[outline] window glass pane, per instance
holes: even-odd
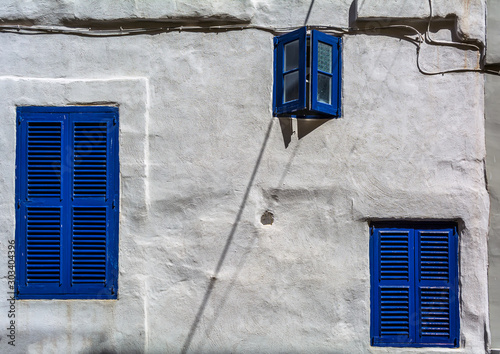
[[[331,104],[331,78],[330,76],[319,73],[318,74],[318,82],[317,101],[322,103]]]
[[[299,42],[300,41],[296,40],[291,42],[284,45],[285,68],[285,72],[299,67]]]
[[[299,98],[299,73],[298,71],[294,71],[294,72],[284,75],[284,102],[288,102]]]
[[[318,42],[318,70],[330,73],[332,72],[332,46],[321,42]]]

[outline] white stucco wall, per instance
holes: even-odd
[[[498,156],[500,151],[499,142],[499,109],[500,105],[497,101],[498,93],[500,89],[500,81],[498,77],[492,76],[488,76],[486,80],[485,99],[487,156],[486,163],[487,178],[491,204],[489,238],[488,242],[489,254],[489,288],[490,322],[492,341],[492,348],[500,349],[500,285],[499,281],[500,273],[500,206],[498,195],[498,190],[500,185],[499,176]]]
[[[399,21],[411,18],[415,20],[428,20],[432,4],[432,14],[437,19],[450,18],[456,21],[455,33],[464,40],[468,40],[484,42],[486,35],[485,31],[486,17],[485,4],[487,0],[447,0],[449,1],[423,0],[412,1],[404,0],[390,0],[386,1],[368,0],[357,0],[358,10],[358,17],[365,20],[376,19],[386,19],[390,18]]]
[[[500,202],[499,198],[500,184],[500,162],[498,158],[500,151],[499,141],[500,131],[500,103],[497,98],[500,91],[500,77],[493,75],[487,75],[485,82],[485,129],[487,153],[486,163],[487,181],[491,204],[488,246],[489,252],[489,302],[491,337],[491,348],[500,351],[500,227]],[[500,24],[499,20],[500,10],[500,2],[489,0],[487,11],[487,41],[486,62],[492,70],[497,70],[500,63]]]
[[[212,352],[457,353],[484,353],[488,343],[487,246],[489,201],[484,178],[483,76],[477,72],[426,76],[417,70],[415,44],[398,38],[399,32],[345,35],[343,41],[343,117],[327,121],[279,119],[272,117],[272,33],[251,29],[221,33],[179,32],[111,38],[91,38],[56,34],[35,36],[0,33],[0,120],[1,211],[0,265],[5,271],[0,293],[7,294],[7,241],[14,239],[15,105],[119,104],[120,114],[120,206],[119,299],[115,301],[75,300],[17,301],[15,349],[0,341],[2,349],[33,353],[118,351],[123,352]],[[460,227],[460,290],[461,344],[459,349],[399,349],[370,347],[370,313],[369,220],[456,220]],[[82,1],[2,1],[0,16],[8,23],[62,24],[81,21],[151,19],[185,23],[211,21],[220,24],[237,22],[282,27],[307,24],[348,26],[351,1],[211,1],[201,7],[198,1],[176,1],[167,5],[147,1],[86,3]],[[426,46],[422,50],[422,63],[428,70],[444,70],[457,65],[475,65],[476,52]],[[467,15],[441,0],[436,5],[477,25],[472,32],[477,39],[484,37],[484,4],[480,0]],[[8,302],[0,302],[0,328],[8,328]],[[273,225],[262,225],[261,216],[267,209],[275,215]],[[392,12],[383,13],[373,4],[377,17],[392,17]],[[451,27],[435,35],[451,38]],[[410,9],[403,19],[421,17]]]

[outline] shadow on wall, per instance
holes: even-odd
[[[312,0],[310,5],[309,8],[309,9],[304,22],[304,26],[307,25],[308,20],[311,13],[311,11],[313,7],[314,1],[316,0]]]
[[[191,349],[192,342],[199,328],[199,324],[203,317],[209,301],[217,285],[218,276],[223,266],[237,230],[247,203],[249,195],[259,168],[269,139],[273,124],[275,118],[271,118],[259,153],[239,207],[222,251],[212,276],[209,281],[202,300],[187,334],[182,347],[181,353],[185,354],[189,351],[198,352],[206,352],[202,350],[203,344],[200,344],[196,349]],[[237,266],[221,299],[214,310],[214,314],[211,319],[207,319],[207,323],[203,328],[205,335],[209,336],[233,288],[237,278],[246,261],[248,255],[251,251],[247,250],[241,258]],[[297,119],[297,133],[298,139],[301,139],[309,134],[317,128],[334,119]],[[292,118],[279,118],[280,126],[282,132],[285,148],[288,147],[291,141],[291,137],[295,132],[293,131]],[[349,15],[349,21],[353,23],[356,21],[357,0],[351,4]],[[306,24],[309,19],[313,6],[315,0],[311,0],[310,8],[305,19]],[[294,152],[291,159],[295,156]],[[375,35],[380,33],[372,33]]]
[[[351,5],[349,9],[349,27],[352,28],[354,27],[357,20],[357,16],[358,16],[357,12],[358,6],[358,1],[356,0],[354,0]]]
[[[16,344],[14,352],[24,353],[31,352],[45,353],[48,352],[53,353],[76,352],[83,354],[113,354],[117,353],[126,354],[135,354],[144,352],[143,347],[144,332],[140,332],[125,344],[120,342],[112,344],[113,340],[107,331],[98,332],[88,331],[50,331],[45,330],[24,332],[20,337],[26,336],[26,341],[23,340]],[[72,324],[77,326],[76,321]]]
[[[292,118],[283,118],[281,117],[279,118],[280,126],[282,133],[283,139],[285,147],[286,148],[288,147],[291,141],[291,138],[294,133],[292,123]]]
[[[332,120],[333,119],[298,119],[297,122],[297,131],[298,139],[300,139],[304,137],[320,126]]]
[[[214,271],[200,305],[184,343],[181,353],[187,353],[198,328],[199,323],[204,313],[209,300],[216,284],[218,275],[223,265],[229,249],[239,224],[258,170],[267,144],[271,133],[274,117],[269,122],[268,128],[253,170],[248,183],[241,203],[230,231],[227,237],[226,242]],[[245,252],[245,254],[241,259],[237,267],[221,300],[214,312],[214,316],[205,328],[205,332],[209,333],[216,321],[233,287],[237,277],[245,262],[247,256],[249,252]]]
[[[297,135],[298,139],[301,139],[322,125],[334,119],[311,119],[309,118],[305,119],[301,118],[297,118]],[[279,119],[281,131],[282,131],[283,141],[286,149],[288,147],[291,141],[291,138],[295,132],[293,129],[292,118],[286,117],[281,117],[277,119]]]

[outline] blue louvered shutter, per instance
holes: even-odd
[[[16,255],[16,285],[18,298],[116,298],[117,285],[118,245],[118,109],[110,107],[21,107],[17,109],[18,119],[16,161],[16,246],[18,251]]]
[[[93,116],[92,118],[73,120],[73,163],[73,199],[86,198],[95,198],[106,199],[107,193],[107,188],[108,142],[108,131],[112,128],[109,120],[96,120]]]
[[[71,272],[70,276],[72,288],[79,293],[99,291],[113,294],[117,285],[114,281],[117,271],[116,267],[117,251],[113,238],[115,233],[113,229],[117,215],[117,191],[118,177],[113,164],[113,157],[117,152],[117,117],[115,112],[97,113],[71,113],[72,133],[71,138],[73,171],[72,175],[71,202]]]
[[[61,199],[61,167],[62,159],[61,155],[63,130],[62,125],[63,116],[57,115],[50,115],[48,121],[24,121],[26,148],[27,157],[25,160],[27,173],[26,176],[26,187],[25,200],[44,200],[46,197],[49,202],[52,198]]]
[[[17,208],[16,221],[19,234],[17,248],[18,252],[17,265],[17,274],[18,286],[23,293],[32,294],[47,290],[55,292],[59,291],[63,278],[62,264],[63,260],[62,247],[62,212],[63,196],[62,175],[63,159],[62,154],[65,123],[65,115],[57,113],[42,115],[37,113],[29,112],[22,114],[18,112],[17,146],[16,157],[17,172],[16,181],[16,202]]]
[[[278,115],[282,113],[293,113],[302,110],[306,108],[306,69],[307,49],[306,28],[304,27],[294,31],[274,38],[274,92],[273,99],[274,115]]]
[[[314,113],[326,114],[337,117],[341,115],[340,108],[341,110],[341,67],[341,38],[328,35],[312,29],[311,34],[311,49],[312,53],[310,78],[311,82],[311,108]]]
[[[59,287],[61,283],[61,243],[62,239],[61,230],[61,207],[23,206],[26,223],[26,239],[24,252],[26,256],[25,286],[32,287],[37,284],[41,285],[45,287],[50,286]]]
[[[459,336],[458,289],[457,235],[454,229],[432,229],[416,230],[417,255],[416,260],[418,269],[416,294],[418,315],[418,326],[417,341],[422,343],[456,347],[459,345],[458,340]]]
[[[412,229],[375,229],[371,239],[372,245],[372,276],[372,345],[386,345],[390,344],[407,345],[411,343],[413,339],[412,315],[415,308],[414,300],[412,295],[413,289],[414,270],[412,266],[413,258]]]
[[[406,228],[397,223],[397,227],[376,227],[372,228],[370,265],[371,271],[371,344],[375,346],[420,347],[459,347],[458,264],[458,235],[455,227],[448,224],[405,223]]]

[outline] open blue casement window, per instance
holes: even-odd
[[[274,79],[273,112],[275,116],[283,116],[307,118],[324,118],[341,117],[341,38],[333,36],[314,30],[308,35],[305,27],[297,30],[274,38]]]
[[[459,347],[458,259],[458,236],[456,226],[452,224],[437,223],[437,224],[406,223],[404,224],[376,224],[371,227],[370,249],[371,285],[371,345],[376,346],[413,347]]]
[[[17,107],[16,184],[16,297],[21,299],[117,299],[118,261],[118,211],[119,189],[118,132],[118,109],[114,107]]]
[[[275,115],[286,113],[301,111],[306,109],[306,61],[307,57],[306,36],[306,27],[281,36],[274,38],[275,78],[274,83],[275,87],[274,92],[274,111]]]

